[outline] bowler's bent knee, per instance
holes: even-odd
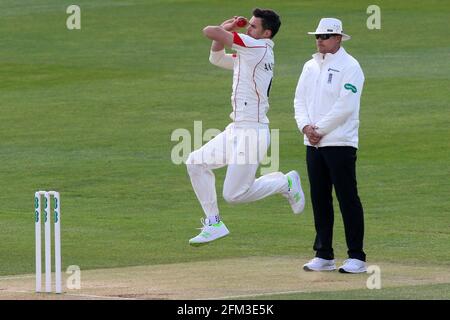
[[[188,173],[191,176],[196,175],[200,175],[203,170],[203,164],[195,160],[197,159],[199,153],[196,151],[190,153],[186,161],[186,165]]]
[[[244,197],[247,191],[246,189],[244,192],[240,191],[229,190],[226,188],[224,188],[223,193],[223,197],[226,202],[230,204],[235,204],[245,202]]]

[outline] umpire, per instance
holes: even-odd
[[[312,260],[304,265],[305,271],[331,271],[336,269],[332,244],[334,218],[332,192],[334,187],[343,219],[348,250],[348,258],[338,270],[343,273],[357,273],[366,272],[366,256],[363,250],[364,224],[363,209],[358,194],[355,168],[357,155],[360,99],[364,81],[364,75],[358,62],[341,46],[341,42],[351,38],[342,31],[342,22],[334,18],[322,18],[315,32],[308,32],[315,35],[318,52],[314,54],[312,59],[305,63],[296,90],[294,104],[296,121],[299,129],[304,135],[304,143],[307,147],[306,157],[316,232],[314,247],[316,254]]]

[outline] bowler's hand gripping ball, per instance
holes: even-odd
[[[236,25],[240,28],[242,28],[246,26],[248,22],[246,18],[244,17],[239,17],[238,19],[237,17]]]

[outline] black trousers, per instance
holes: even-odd
[[[346,241],[348,249],[348,257],[361,260],[366,262],[366,256],[363,250],[364,224],[363,210],[357,190],[356,171],[356,148],[343,146],[329,147],[324,147],[318,148],[307,146],[306,160],[310,185],[310,191],[314,215],[316,234],[315,242],[313,247],[316,252],[316,256],[325,259],[334,259],[334,254],[332,245],[334,218],[332,190],[334,187],[343,219]]]

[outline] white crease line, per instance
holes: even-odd
[[[22,279],[35,278],[35,276],[33,275],[27,275],[25,276],[10,276],[0,277],[0,280],[9,280]]]
[[[272,292],[256,294],[237,295],[233,296],[227,296],[219,297],[195,299],[196,300],[213,300],[232,299],[241,298],[256,297],[261,296],[276,295],[289,294],[304,293],[308,293],[312,291],[306,291],[302,290],[304,291],[292,291],[276,292]]]
[[[40,296],[42,295],[40,294],[46,294],[46,297],[50,297],[52,296],[57,297],[70,296],[74,296],[90,298],[106,299],[123,300],[139,300],[135,298],[130,298],[111,296],[102,296],[85,294],[65,293],[60,294],[43,292],[37,293],[32,291],[14,290],[0,290],[0,295],[2,292],[13,293],[18,293],[35,294],[35,293]]]
[[[76,294],[66,293],[62,295],[73,296],[83,297],[92,298],[105,299],[122,300],[139,300],[135,298],[130,298],[111,296],[102,296],[86,294]]]

